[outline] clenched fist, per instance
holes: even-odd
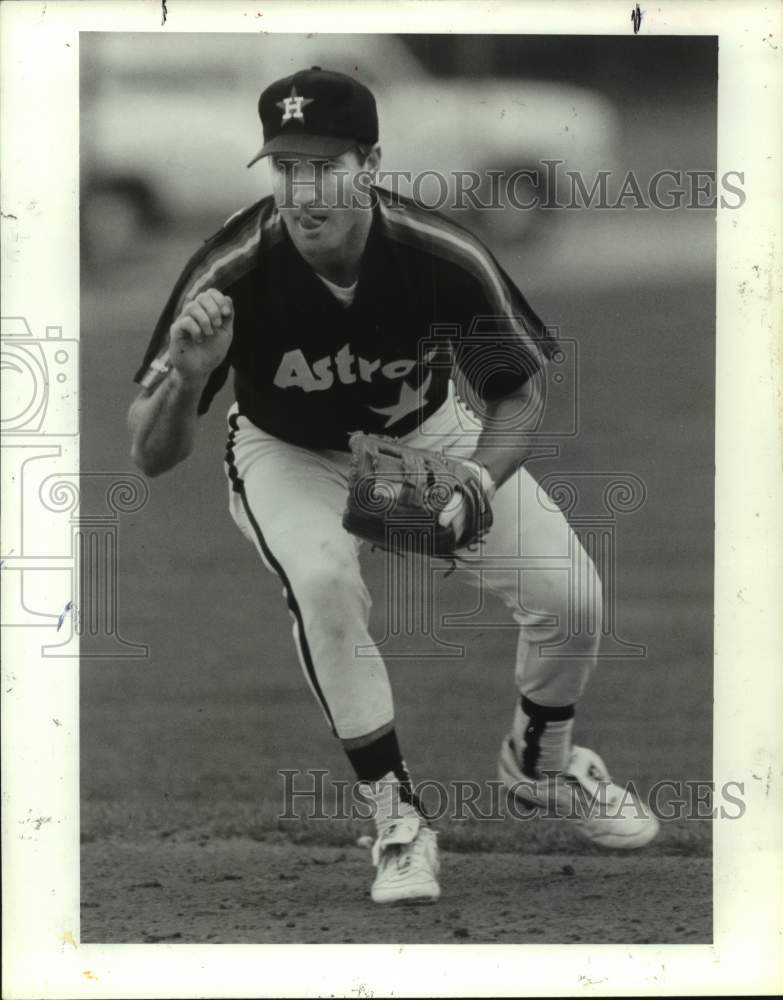
[[[173,366],[184,379],[205,379],[224,360],[233,338],[233,301],[214,287],[200,293],[186,304],[182,312],[170,328],[170,359]]]

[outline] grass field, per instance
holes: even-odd
[[[153,483],[147,507],[121,520],[119,619],[123,638],[150,645],[148,659],[83,661],[81,676],[81,778],[84,893],[122,843],[242,839],[323,847],[353,843],[358,828],[341,823],[282,823],[279,769],[328,769],[336,778],[351,778],[349,767],[306,686],[291,643],[290,624],[277,580],[265,571],[228,516],[221,462],[227,389],[205,419],[197,452],[185,465]],[[627,471],[641,477],[647,488],[646,504],[617,523],[617,630],[625,640],[647,646],[645,658],[602,661],[578,711],[575,740],[602,753],[616,779],[633,781],[643,791],[656,781],[711,778],[714,295],[710,286],[688,283],[588,293],[551,289],[530,298],[544,317],[580,342],[580,434],[565,443],[559,460],[538,463],[537,471]],[[390,662],[401,742],[415,779],[492,781],[499,742],[508,725],[513,705],[513,629],[486,627],[501,619],[501,608],[493,603],[468,629],[442,629],[443,638],[466,645],[465,658],[423,659],[417,637],[395,639],[395,650],[411,656]],[[124,420],[133,375],[178,266],[142,260],[120,279],[84,280],[82,300],[82,469],[119,473],[130,469]],[[556,824],[442,822],[442,843],[448,849],[560,856],[589,853]],[[709,897],[709,824],[682,821],[665,826],[650,858],[700,859],[704,893]],[[436,610],[469,609],[475,597],[454,575],[438,584]],[[366,576],[375,601],[374,629],[381,630],[385,600],[382,556],[366,555]],[[692,880],[680,878],[665,891],[693,895]],[[167,260],[182,261],[187,247],[172,246]]]

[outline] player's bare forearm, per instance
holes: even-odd
[[[169,331],[169,356],[171,367],[165,379],[150,393],[143,392],[131,406],[128,419],[132,437],[132,459],[147,475],[154,476],[166,471],[185,459],[191,453],[196,433],[198,404],[211,373],[225,358],[233,337],[233,301],[215,288],[210,288],[188,301]]]
[[[537,424],[542,400],[540,388],[536,379],[531,379],[514,392],[500,399],[486,402],[482,431],[472,458],[482,464],[489,472],[497,488],[512,476],[529,455],[531,450],[528,436]]]
[[[141,393],[131,406],[128,417],[128,424],[132,435],[131,456],[135,464],[148,476],[156,476],[170,469],[187,457],[192,450],[197,428],[197,408],[206,380],[203,376],[186,378],[174,368],[152,393]]]

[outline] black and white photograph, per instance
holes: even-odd
[[[96,941],[341,942],[708,942],[711,938],[710,830],[716,198],[742,204],[738,178],[716,178],[717,39],[560,38],[484,35],[156,36],[116,33],[81,36],[82,469],[137,467],[149,481],[147,503],[119,527],[121,638],[149,646],[147,657],[82,660],[82,935]],[[139,387],[127,418],[117,403],[134,373]]]
[[[746,699],[741,725],[750,762],[727,764],[720,713],[759,671],[761,704],[773,626],[756,629],[759,652],[738,663],[722,601],[744,613],[760,563],[745,563],[719,527],[732,502],[772,551],[771,491],[720,478],[728,380],[754,395],[726,352],[721,246],[747,239],[753,180],[743,149],[729,149],[721,29],[696,16],[688,31],[648,30],[653,15],[635,4],[610,5],[621,22],[614,33],[401,18],[399,31],[340,16],[331,30],[241,6],[218,28],[199,18],[212,5],[164,3],[146,27],[103,20],[79,25],[73,61],[68,257],[74,308],[41,312],[36,281],[3,301],[4,636],[32,641],[43,666],[48,737],[75,749],[67,767],[73,923],[61,919],[59,946],[84,991],[67,995],[123,996],[118,965],[104,988],[99,956],[218,954],[224,945],[448,945],[442,956],[480,954],[473,946],[559,946],[554,954],[576,964],[595,944],[681,948],[681,982],[635,981],[640,989],[701,989],[686,957],[715,951],[728,925],[719,846],[745,843],[780,870],[779,842],[750,823],[770,815],[781,769],[762,708],[755,727]],[[779,245],[761,248],[731,285],[742,303],[761,301],[761,323],[742,332],[743,351],[768,350],[777,311]],[[301,995],[395,995],[412,986],[355,975],[350,994],[312,968]],[[164,991],[132,994],[274,996],[273,988],[205,977],[197,994],[174,971]],[[31,852],[65,818],[41,801],[12,813]],[[26,253],[18,206],[3,204],[4,259]],[[594,996],[622,987],[590,963],[572,978]],[[546,988],[488,979],[484,988],[523,996]],[[460,983],[420,983],[415,995],[460,995]],[[4,667],[4,719],[21,666]],[[755,992],[763,992],[773,955],[762,949]],[[65,540],[58,554],[46,547],[43,521]]]

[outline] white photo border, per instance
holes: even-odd
[[[741,822],[714,823],[714,945],[440,945],[98,945],[79,942],[78,661],[41,657],[41,630],[17,629],[3,635],[3,807],[4,997],[15,997],[430,996],[730,994],[780,992],[783,982],[779,953],[783,882],[780,707],[783,703],[780,548],[783,411],[780,166],[783,143],[778,110],[782,103],[783,5],[748,1],[643,4],[642,35],[719,35],[719,176],[730,169],[744,171],[747,200],[740,210],[718,212],[714,780],[743,781],[747,811]],[[258,6],[237,2],[12,2],[0,8],[2,87],[3,316],[24,316],[36,337],[56,324],[66,339],[79,337],[78,153],[79,31],[517,33],[631,35],[631,0],[608,2],[272,2]],[[78,436],[53,437],[47,462],[78,472]],[[35,531],[58,551],[64,540],[47,537],[53,525],[41,510],[24,513],[41,521]],[[3,533],[20,513],[12,486],[5,489]]]

